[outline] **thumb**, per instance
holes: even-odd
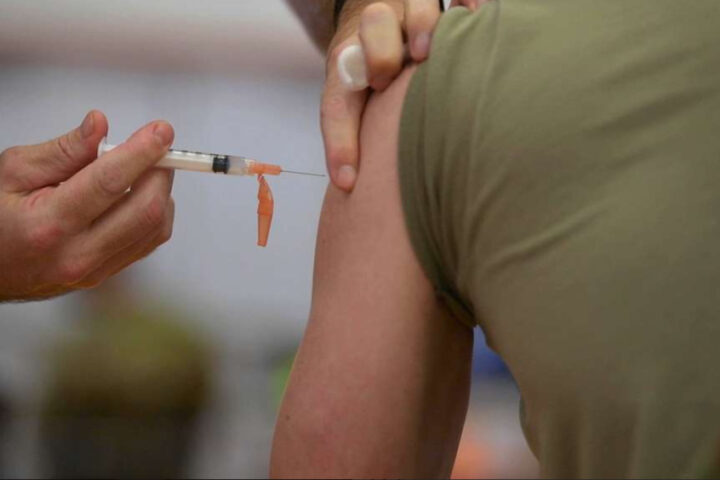
[[[97,151],[100,140],[108,134],[108,123],[105,115],[101,112],[94,110],[87,114],[80,126],[61,136],[41,144],[14,148],[14,154],[5,168],[14,173],[13,178],[16,184],[12,186],[15,191],[29,191],[60,183],[67,180],[88,164],[97,158]]]

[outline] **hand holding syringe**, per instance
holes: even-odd
[[[274,207],[273,197],[264,175],[278,175],[285,173],[322,177],[326,176],[321,174],[286,170],[277,165],[262,163],[245,157],[188,151],[184,150],[170,149],[167,154],[154,166],[169,169],[246,176],[257,175],[259,183],[258,231],[258,245],[266,246],[272,219]],[[117,146],[108,144],[104,138],[100,143],[98,149],[98,158]]]

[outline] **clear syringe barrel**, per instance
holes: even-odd
[[[236,175],[252,175],[263,174],[278,175],[283,171],[280,166],[262,163],[243,157],[172,149],[155,165],[158,167],[179,170]],[[98,157],[115,148],[117,145],[109,145],[104,138],[98,148]]]

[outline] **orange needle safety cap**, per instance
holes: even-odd
[[[258,162],[253,161],[249,168],[250,174],[257,175],[280,175],[283,171],[281,166],[277,165],[269,164]]]
[[[267,182],[262,174],[258,174],[259,187],[258,196],[258,207],[257,211],[258,217],[258,245],[264,247],[266,246],[271,226],[274,209],[274,202],[271,190]]]

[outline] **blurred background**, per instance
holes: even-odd
[[[47,302],[0,305],[0,477],[265,477],[276,409],[309,311],[315,231],[327,179],[283,176],[271,180],[277,208],[268,248],[256,248],[256,181],[246,178],[177,173],[175,183],[176,215],[174,239],[155,254],[95,291],[72,294]],[[169,120],[176,129],[175,147],[246,155],[297,170],[324,172],[324,158],[317,116],[325,63],[282,0],[195,1],[157,0],[0,0],[0,148],[43,141],[75,127],[90,108],[100,109],[109,117],[111,143],[120,143],[142,124],[159,117]],[[518,420],[518,394],[504,366],[486,347],[478,331],[471,405],[454,477],[535,477],[538,468],[523,439]]]

